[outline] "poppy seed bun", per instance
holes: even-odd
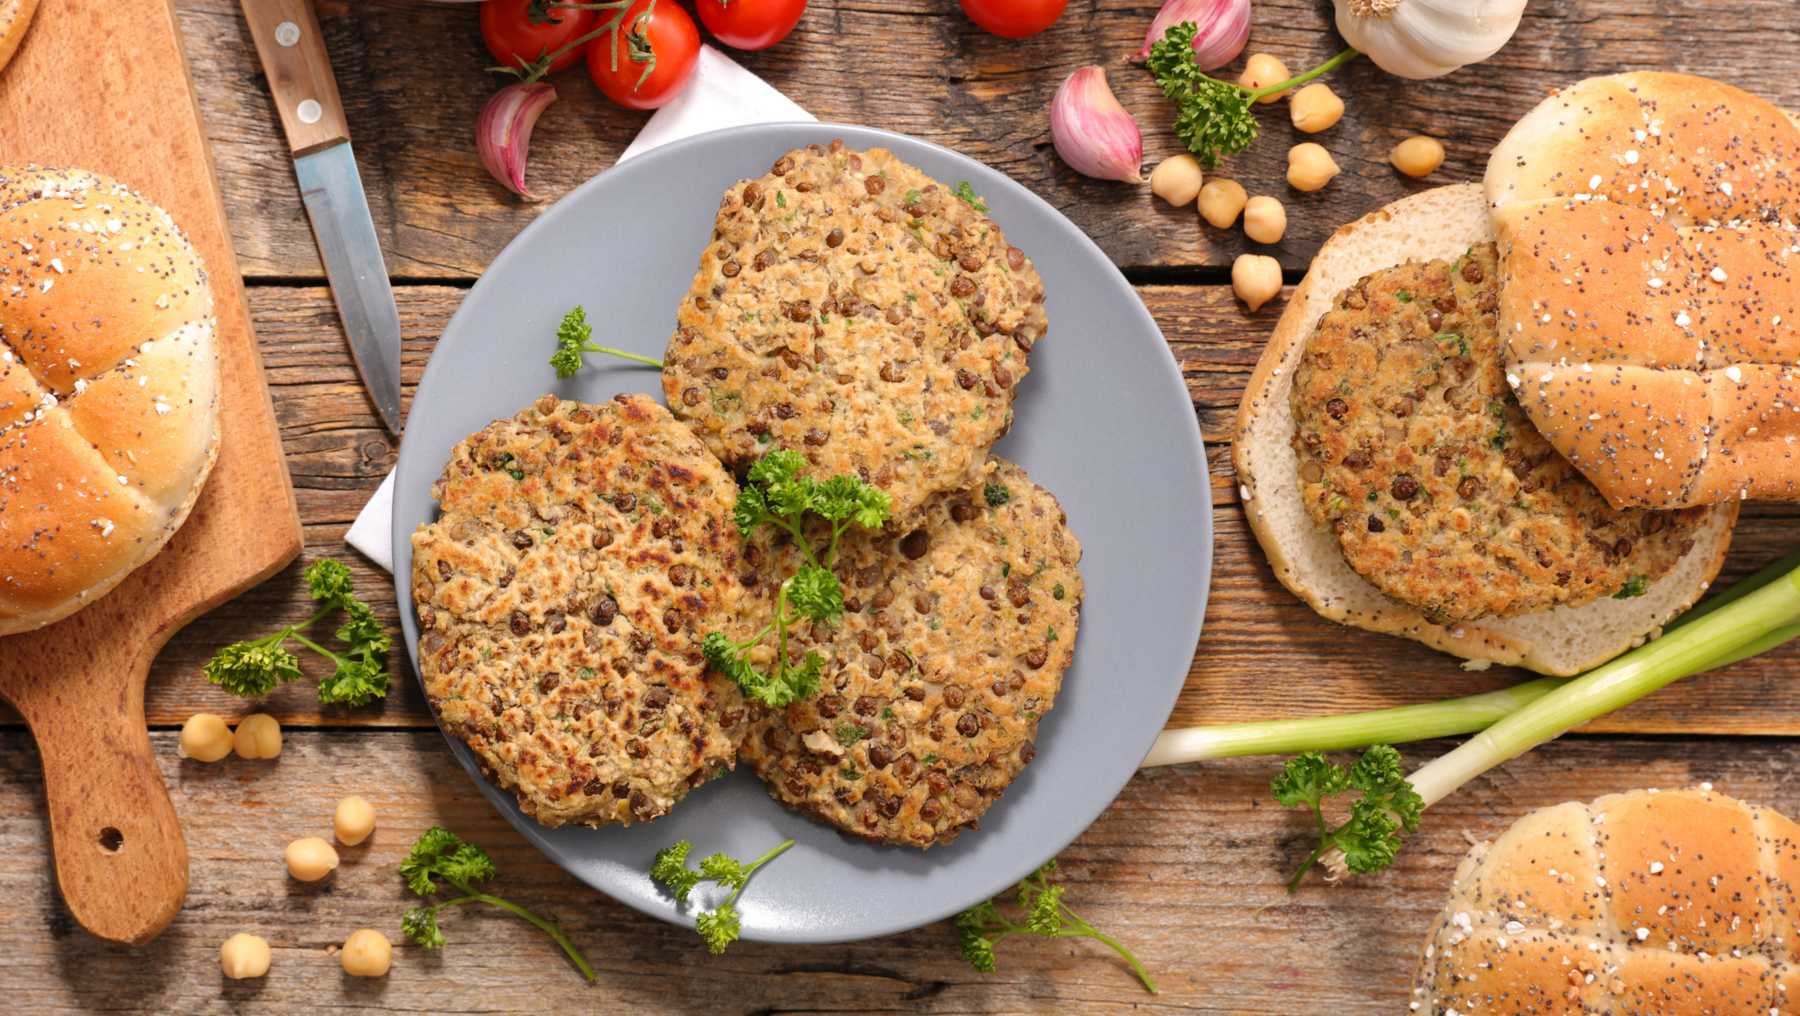
[[[1800,826],[1772,810],[1749,805],[1706,789],[1671,792],[1638,791],[1541,809],[1524,816],[1494,842],[1475,845],[1457,870],[1451,892],[1426,944],[1411,1003],[1414,1013],[1490,1016],[1556,1013],[1618,1014],[1786,1014],[1800,1001],[1800,970],[1795,967],[1800,901],[1794,894],[1800,874]]]
[[[161,548],[185,520],[216,458],[218,446],[218,367],[212,297],[200,258],[167,213],[120,183],[86,171],[0,167],[0,635],[30,630],[58,620],[104,594]]]
[[[1746,92],[1708,79],[1670,73],[1631,73],[1585,80],[1545,101],[1521,120],[1493,152],[1484,181],[1502,254],[1501,328],[1508,341],[1509,379],[1535,426],[1617,506],[1678,507],[1752,497],[1800,500],[1800,213],[1800,130],[1780,109]]]
[[[31,23],[38,0],[0,0],[0,71],[5,68],[15,53]]]
[[[1435,624],[1419,609],[1386,597],[1347,565],[1334,533],[1314,525],[1301,499],[1291,394],[1294,374],[1316,322],[1333,306],[1339,294],[1370,273],[1404,263],[1461,257],[1472,245],[1493,241],[1486,205],[1477,185],[1456,185],[1411,195],[1340,229],[1323,246],[1302,283],[1295,290],[1253,374],[1240,407],[1233,458],[1246,514],[1280,581],[1326,618],[1373,631],[1401,635],[1467,659],[1517,665],[1548,674],[1576,674],[1642,642],[1665,622],[1698,599],[1721,566],[1736,516],[1735,504],[1716,509],[1695,529],[1693,548],[1640,596],[1627,599],[1605,597],[1577,606],[1562,606],[1509,618]]]

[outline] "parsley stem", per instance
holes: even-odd
[[[506,911],[528,922],[551,937],[559,946],[588,982],[593,983],[597,978],[596,973],[583,954],[555,923],[540,917],[529,910],[496,896],[472,890],[467,886],[452,882],[465,892],[465,896],[440,903],[438,907],[462,904],[468,902],[479,902],[491,905]]]
[[[612,347],[602,346],[585,342],[581,348],[585,352],[603,353],[659,369],[663,367],[663,362],[658,359]]]
[[[1351,46],[1311,70],[1282,82],[1247,91],[1248,98],[1252,100],[1283,92],[1316,79],[1361,56],[1360,52]]]
[[[295,631],[289,637],[295,641],[321,655],[335,663],[342,662],[342,658],[330,650]]]
[[[743,879],[738,886],[722,905],[722,907],[732,907],[747,887],[749,879],[760,867],[784,853],[797,842],[789,837],[743,868]]]
[[[1077,934],[1082,937],[1090,937],[1105,944],[1124,960],[1150,993],[1158,994],[1159,990],[1145,967],[1131,951],[1113,937],[1096,929],[1069,911],[1069,916],[1079,923],[1083,930]]]

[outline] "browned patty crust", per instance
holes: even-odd
[[[793,150],[777,160],[768,174],[727,190],[665,357],[663,379],[668,405],[728,464],[741,467],[775,446],[800,450],[820,475],[855,473],[893,496],[895,517],[905,522],[932,494],[965,486],[981,469],[987,450],[1010,427],[1014,390],[1028,370],[1027,353],[1046,331],[1043,285],[1026,254],[1009,244],[964,185],[966,199],[880,148],[856,153],[836,142]]]
[[[699,644],[707,631],[729,624],[738,604],[739,541],[730,515],[737,487],[723,468],[689,431],[645,395],[621,396],[609,404],[589,405],[545,396],[516,417],[496,422],[458,444],[433,492],[442,515],[413,534],[413,596],[420,622],[419,664],[426,690],[446,730],[466,741],[494,782],[515,792],[522,810],[546,825],[628,823],[657,818],[695,786],[731,767],[746,725],[746,707],[734,684],[706,671]]]
[[[1050,709],[1073,654],[1083,587],[1077,566],[1081,550],[1056,500],[1012,464],[994,458],[987,473],[970,487],[935,497],[922,511],[918,528],[900,538],[883,533],[848,536],[837,570],[845,587],[846,613],[836,629],[802,630],[793,653],[816,648],[828,661],[820,694],[755,719],[742,751],[777,800],[863,838],[923,847],[949,841],[979,819],[1034,756],[1038,721]],[[794,553],[792,546],[758,554],[748,606],[766,618],[775,587],[759,576],[786,573]]]
[[[1439,622],[1521,614],[1613,595],[1633,595],[1668,571],[1688,549],[1707,511],[1617,510],[1530,425],[1507,384],[1496,322],[1498,282],[1495,245],[1483,243],[1455,261],[1414,262],[1374,273],[1347,290],[1319,321],[1295,374],[1292,397],[1303,500],[1312,519],[1336,532],[1347,563],[1386,595],[1419,608]]]

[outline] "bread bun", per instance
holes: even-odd
[[[0,0],[0,70],[4,70],[19,46],[31,22],[38,0]]]
[[[1681,507],[1752,497],[1800,500],[1800,193],[1800,130],[1780,109],[1735,87],[1689,75],[1643,72],[1587,79],[1545,101],[1522,119],[1492,153],[1484,183],[1501,249],[1500,327],[1508,339],[1509,378],[1534,425],[1616,506]]]
[[[1800,969],[1794,965],[1800,942],[1800,826],[1772,810],[1745,804],[1707,789],[1672,792],[1639,791],[1542,809],[1523,817],[1494,842],[1475,845],[1458,868],[1448,901],[1431,930],[1411,1001],[1413,1012],[1473,1016],[1558,1013],[1729,1014],[1787,1014],[1800,1007]]]
[[[216,457],[218,445],[218,366],[212,298],[200,258],[166,212],[118,182],[86,171],[0,167],[0,635],[33,629],[62,618],[105,593],[160,549],[186,518]]]
[[[1238,417],[1234,462],[1246,515],[1281,582],[1326,618],[1376,632],[1401,635],[1467,659],[1517,665],[1548,674],[1577,674],[1638,644],[1699,598],[1721,566],[1736,516],[1736,505],[1721,507],[1701,525],[1691,550],[1640,597],[1603,599],[1510,617],[1438,625],[1417,609],[1387,597],[1348,566],[1333,533],[1313,525],[1301,500],[1290,393],[1293,375],[1313,328],[1340,293],[1368,274],[1412,260],[1455,259],[1472,245],[1494,240],[1487,208],[1478,185],[1455,185],[1411,195],[1338,230],[1324,245],[1289,302],[1250,380]]]

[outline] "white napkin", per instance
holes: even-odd
[[[728,127],[757,123],[817,120],[809,112],[716,49],[702,45],[691,84],[675,99],[656,111],[618,160],[622,162],[655,147],[698,134]],[[393,475],[389,473],[347,532],[344,540],[386,571],[393,569],[392,523],[393,503]]]

